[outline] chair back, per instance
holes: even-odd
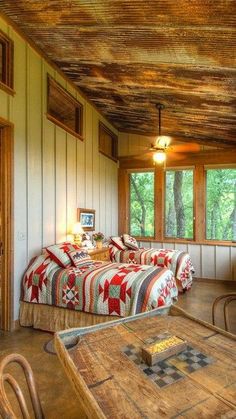
[[[217,306],[220,301],[224,300],[223,309],[224,316],[224,320],[225,330],[228,331],[229,331],[229,318],[228,307],[231,302],[235,300],[236,300],[236,292],[232,292],[232,293],[223,294],[215,299],[212,306],[212,322],[214,326],[215,324],[215,318],[216,310]]]
[[[4,371],[6,367],[11,363],[17,363],[22,367],[26,380],[34,413],[36,419],[43,419],[44,417],[41,405],[37,391],[32,369],[30,365],[27,361],[22,355],[18,354],[11,354],[4,357],[0,363],[0,415],[2,415],[3,419],[17,419],[17,417],[13,410],[11,405],[8,399],[5,389],[5,383],[7,382],[12,388],[15,394],[19,404],[21,411],[23,419],[30,419],[30,414],[23,394],[17,382],[14,377],[10,374]]]

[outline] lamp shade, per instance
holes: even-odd
[[[155,163],[163,163],[166,159],[166,155],[164,151],[158,151],[153,154],[153,159]]]
[[[72,232],[72,234],[78,235],[76,234],[83,234],[84,232],[83,228],[82,227],[80,222],[76,223],[73,227]]]

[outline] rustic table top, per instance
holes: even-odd
[[[236,344],[235,338],[220,333],[219,329],[201,323],[185,316],[150,316],[146,314],[135,320],[125,320],[112,325],[106,324],[105,329],[101,325],[80,329],[74,329],[57,333],[55,337],[55,344],[58,355],[73,385],[85,412],[89,418],[147,418],[202,417],[206,418],[217,417],[235,417],[236,411]],[[187,350],[178,355],[173,356],[157,364],[151,369],[140,360],[140,352],[143,345],[168,334],[177,335],[188,342]],[[74,347],[67,349],[66,345],[72,341],[78,342]]]

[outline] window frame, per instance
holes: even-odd
[[[118,161],[118,139],[117,135],[108,128],[103,122],[99,121],[98,134],[98,144],[99,152],[105,156],[116,162]],[[104,131],[111,137],[112,145],[112,155],[109,154],[102,150],[101,145],[101,135],[102,131]]]
[[[49,120],[57,125],[75,137],[76,137],[83,141],[84,140],[83,135],[83,105],[52,77],[48,74],[47,75],[47,109],[46,116]],[[76,115],[75,121],[76,127],[79,119],[79,129],[78,127],[79,132],[76,131],[71,128],[59,120],[49,112],[50,87],[51,86],[55,87],[60,94],[64,98],[75,106],[75,117]]]
[[[12,95],[16,94],[15,93],[14,88],[14,44],[12,40],[1,30],[0,31],[0,42],[3,46],[2,66],[3,68],[3,80],[0,79],[0,89],[1,89]]]

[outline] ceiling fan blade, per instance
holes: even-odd
[[[183,144],[178,144],[171,146],[171,152],[173,149],[173,152],[186,152],[184,153],[193,152],[199,152],[201,150],[201,146],[199,144],[195,143],[187,143]]]
[[[172,151],[168,151],[167,154],[167,159],[169,158],[173,160],[182,160],[186,158],[186,155],[183,153],[176,152]]]
[[[153,154],[153,152],[149,151],[147,151],[141,154],[133,155],[120,156],[119,158],[122,160],[130,160],[134,159],[141,160],[145,160],[151,158]]]

